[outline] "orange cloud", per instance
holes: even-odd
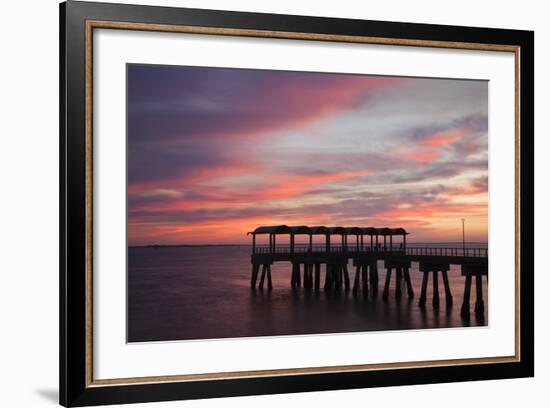
[[[247,237],[247,233],[260,225],[276,225],[286,223],[293,224],[306,223],[311,225],[324,224],[329,218],[324,214],[315,214],[297,219],[287,218],[282,219],[276,216],[249,217],[212,221],[205,221],[198,224],[180,224],[174,223],[169,225],[161,224],[140,223],[139,221],[129,221],[128,226],[128,235],[134,237],[132,244],[137,245],[158,242],[172,244],[191,243],[195,244],[208,243],[249,243],[251,237]],[[138,237],[143,237],[144,241],[140,242]],[[281,236],[280,241],[284,242],[285,238]]]
[[[447,132],[440,132],[429,136],[423,139],[420,143],[425,146],[436,147],[440,147],[448,145],[453,143],[460,139],[468,130],[464,128],[456,130]]]
[[[387,211],[380,212],[377,216],[382,217],[392,218],[397,220],[406,218],[422,220],[423,219],[446,218],[459,218],[465,214],[474,214],[478,215],[487,213],[487,204],[454,204],[442,203],[428,204],[425,203],[421,204],[416,204],[410,207],[402,208],[394,208]]]
[[[421,147],[411,146],[409,151],[407,147],[399,149],[396,153],[397,157],[403,160],[412,161],[421,164],[426,164],[438,159],[440,150],[462,138],[467,132],[467,127],[458,129],[435,133],[427,136],[418,142]]]
[[[202,182],[220,177],[226,177],[246,175],[259,171],[261,167],[259,163],[249,158],[245,164],[238,163],[214,166],[212,167],[197,167],[185,173],[185,175],[177,175],[169,178],[165,178],[160,181],[153,181],[149,182],[128,184],[128,196],[136,195],[153,190],[171,189],[169,190],[179,189],[184,186],[195,185]]]
[[[201,188],[199,183],[210,180],[211,172],[205,172],[195,178],[191,190],[195,192],[201,192],[204,198],[197,199],[184,197],[179,199],[165,200],[133,206],[132,211],[158,212],[163,211],[193,211],[199,209],[209,209],[231,207],[254,204],[265,200],[287,199],[300,196],[307,192],[315,190],[326,184],[347,180],[366,175],[372,172],[366,168],[362,170],[321,174],[274,176],[265,181],[264,185],[255,187],[251,192],[250,188],[243,191],[229,191],[217,190],[211,187]]]
[[[284,177],[278,176],[274,178],[275,182],[269,187],[259,191],[255,196],[255,200],[274,199],[287,198],[299,196],[309,191],[313,191],[325,184],[352,179],[370,174],[372,170],[364,169],[363,170],[322,174],[300,175],[292,175]]]

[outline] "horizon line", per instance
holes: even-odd
[[[244,243],[213,243],[209,244],[151,244],[131,245],[127,245],[128,248],[135,248],[158,247],[198,247],[221,246],[252,246],[252,244]],[[462,244],[462,241],[433,241],[431,242],[427,241],[421,242],[423,241],[414,242],[416,241],[408,241],[407,244]],[[478,244],[488,244],[488,241],[464,241],[465,244],[471,243]],[[306,243],[300,243],[296,245],[302,245],[306,246],[310,244]],[[317,243],[316,245],[325,245],[322,243]],[[347,246],[354,246],[354,244],[350,244]],[[288,245],[286,243],[282,245]],[[264,245],[263,243],[258,245]]]

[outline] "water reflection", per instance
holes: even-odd
[[[414,262],[410,271],[415,298],[409,299],[405,289],[401,301],[396,301],[393,282],[390,286],[387,301],[382,300],[377,286],[369,285],[368,289],[330,291],[290,287],[291,264],[274,264],[272,268],[273,290],[251,290],[250,285],[250,249],[243,247],[165,248],[133,248],[129,249],[128,298],[128,329],[129,341],[171,340],[328,333],[380,330],[394,330],[457,327],[483,325],[487,323],[487,312],[476,318],[473,311],[468,318],[463,318],[460,313],[464,283],[459,267],[451,267],[448,278],[455,305],[445,308],[445,293],[440,293],[442,303],[439,310],[432,309],[432,292],[428,290],[425,309],[418,306],[422,276]],[[385,281],[385,269],[379,263],[379,285]],[[483,294],[487,306],[487,286],[484,279]],[[350,278],[353,283],[355,270],[350,267]],[[321,277],[324,284],[325,267],[322,267]]]

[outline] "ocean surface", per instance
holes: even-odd
[[[294,289],[290,288],[291,263],[277,263],[272,266],[273,290],[250,289],[251,262],[251,246],[238,246],[170,247],[129,247],[128,254],[127,332],[129,342],[199,339],[352,332],[383,330],[426,329],[487,325],[488,294],[485,276],[482,281],[486,312],[482,320],[475,319],[473,312],[475,300],[475,282],[472,286],[471,305],[472,317],[465,322],[460,315],[465,280],[459,266],[452,265],[449,274],[450,285],[454,300],[453,307],[448,310],[445,306],[445,296],[441,277],[439,282],[440,310],[434,310],[431,305],[432,290],[431,273],[425,311],[418,306],[422,276],[416,263],[412,264],[411,275],[415,296],[410,302],[405,289],[401,302],[394,299],[394,275],[392,279],[388,300],[384,302],[382,294],[386,271],[383,267],[383,262],[379,262],[379,289],[376,298],[370,293],[366,298],[361,291],[355,297],[352,291],[323,291],[325,267],[321,268],[321,289],[317,291],[303,288]],[[349,266],[351,285],[355,274],[355,267]],[[486,247],[486,244],[468,244],[472,247]]]

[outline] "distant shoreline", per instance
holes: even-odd
[[[252,244],[148,244],[144,245],[129,245],[128,248],[182,248],[189,247],[193,248],[208,247],[233,247],[252,246]],[[455,244],[462,247],[462,242],[408,242],[407,245],[434,245]],[[488,245],[488,242],[476,241],[465,242],[466,245],[477,244]],[[308,246],[307,242],[302,244],[296,244],[302,246]],[[351,243],[347,246],[353,246]],[[321,243],[316,245],[322,245]]]
[[[226,247],[247,246],[251,246],[251,244],[148,244],[146,245],[129,245],[128,248],[167,248],[188,247]]]

